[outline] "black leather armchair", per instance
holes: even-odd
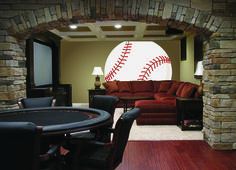
[[[108,128],[108,131],[113,133],[112,141],[108,143],[104,143],[96,141],[87,141],[79,142],[77,146],[77,150],[73,150],[67,153],[65,159],[68,166],[73,165],[73,167],[68,167],[74,169],[93,169],[114,170],[122,161],[126,145],[127,144],[131,128],[134,121],[141,113],[140,109],[134,107],[134,109],[125,113],[121,115],[116,124],[114,129]],[[76,144],[79,140],[71,140],[71,144]]]
[[[99,109],[107,111],[109,113],[110,113],[112,119],[112,123],[107,126],[112,128],[115,109],[119,100],[117,97],[113,96],[99,95],[95,95],[93,98],[91,108]],[[105,128],[100,128],[98,129],[92,130],[88,132],[78,133],[73,134],[69,137],[72,139],[88,140],[95,139],[99,141],[109,142],[111,137],[111,135],[109,132],[105,132],[103,129]]]
[[[62,169],[62,162],[60,158],[60,145],[55,145],[51,146],[49,150],[45,153],[40,155],[40,142],[42,130],[42,127],[38,127],[34,124],[29,122],[0,122],[0,134],[1,138],[0,143],[0,147],[1,152],[0,157],[1,162],[0,169],[7,169],[14,170],[18,169],[31,170],[38,170],[46,168],[49,170],[55,170]]]

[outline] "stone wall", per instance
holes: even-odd
[[[0,110],[18,108],[16,104],[17,99],[26,95],[26,76],[27,72],[25,64],[25,39],[35,34],[65,25],[77,23],[113,20],[138,21],[141,22],[154,23],[184,30],[186,34],[197,34],[205,36],[204,49],[204,74],[203,78],[204,90],[204,127],[203,131],[205,140],[214,150],[229,150],[236,149],[236,88],[235,90],[236,77],[236,0],[147,0],[143,1],[139,0],[117,0],[113,1],[107,0],[39,0],[41,1],[33,0],[0,0]]]

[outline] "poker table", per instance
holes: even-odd
[[[0,112],[0,122],[31,122],[38,126],[43,127],[42,135],[58,135],[92,129],[103,126],[112,122],[110,114],[107,112],[102,110],[90,108],[86,108],[64,107],[45,107],[41,108],[37,108],[19,109],[3,111]]]

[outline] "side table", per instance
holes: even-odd
[[[201,130],[203,127],[202,118],[203,120],[203,103],[202,99],[196,98],[184,98],[178,97],[176,98],[177,116],[177,124],[181,129],[182,130]]]
[[[105,95],[106,94],[106,90],[104,89],[89,89],[89,107],[91,107],[92,101],[94,95]]]

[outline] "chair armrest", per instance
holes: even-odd
[[[87,141],[83,143],[86,145],[90,145],[91,147],[96,146],[94,147],[105,148],[113,148],[114,146],[114,144],[112,143],[105,143],[97,141]]]
[[[19,98],[17,102],[20,109],[23,109],[24,108],[22,103]]]
[[[59,145],[55,145],[51,146],[49,150],[48,149],[47,153],[44,154],[39,156],[39,161],[45,161],[49,160],[53,157],[54,157],[57,152],[59,151],[60,147]]]
[[[50,106],[55,107],[56,103],[56,99],[52,99],[52,105]]]
[[[114,133],[115,129],[113,128],[106,128],[106,131],[112,133]]]

